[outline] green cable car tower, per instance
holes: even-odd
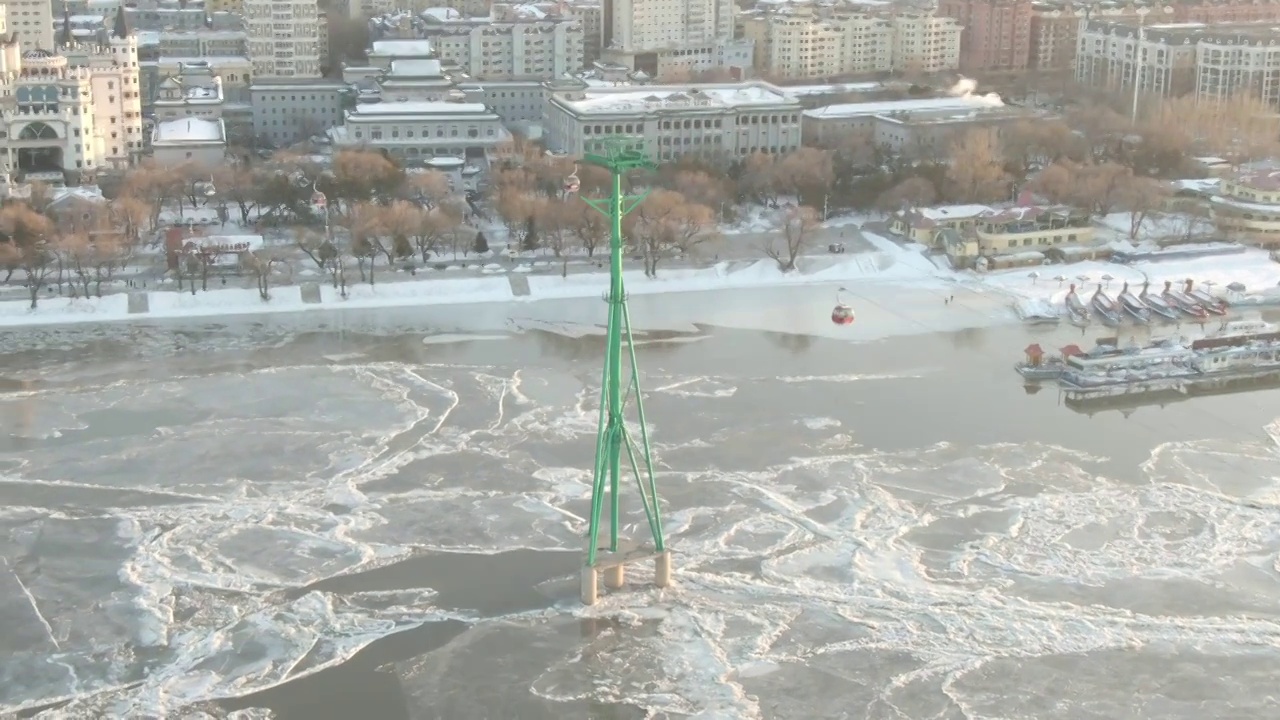
[[[655,480],[652,471],[650,445],[639,384],[639,372],[632,337],[630,318],[623,278],[623,247],[622,219],[642,202],[646,194],[624,195],[623,178],[629,171],[655,167],[635,143],[617,139],[606,142],[604,154],[585,154],[585,161],[611,172],[611,194],[606,198],[583,200],[610,220],[610,287],[605,299],[608,305],[607,331],[595,457],[588,544],[581,579],[581,600],[589,606],[598,601],[598,580],[603,574],[606,587],[617,589],[623,586],[625,566],[652,558],[655,563],[655,585],[666,588],[671,582],[671,557],[664,540]],[[634,476],[652,537],[652,546],[619,538],[621,488],[625,482],[624,473]],[[634,402],[638,438],[627,428],[627,403]],[[606,497],[609,505],[607,542],[599,536]],[[566,190],[577,191],[577,175],[571,177]],[[624,363],[629,365],[629,380],[624,383]]]

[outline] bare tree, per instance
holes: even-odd
[[[689,202],[680,193],[664,190],[654,190],[642,203],[631,226],[630,238],[640,251],[644,259],[646,276],[656,277],[659,261],[672,254],[686,253],[700,240],[700,236],[714,222],[714,214],[708,207]]]
[[[776,163],[775,156],[765,153],[756,152],[748,156],[743,164],[741,175],[741,189],[746,193],[754,197],[762,204],[776,207],[778,198],[778,187],[775,169]]]
[[[593,257],[596,250],[609,242],[611,231],[609,219],[592,207],[582,203],[571,203],[567,209],[567,220],[569,229],[580,245],[587,253],[588,258]]]
[[[372,287],[375,283],[377,256],[388,254],[380,236],[384,232],[382,210],[374,203],[360,203],[351,207],[350,211],[343,220],[350,233],[351,239],[351,254],[356,258],[362,281],[367,280]],[[367,261],[369,270],[366,277],[364,266]]]
[[[544,199],[525,192],[511,190],[500,194],[496,208],[508,232],[508,247],[523,248],[530,246],[530,231],[534,229],[534,219],[538,214]]]
[[[254,276],[261,300],[267,303],[271,298],[270,293],[272,273],[285,261],[272,252],[265,249],[246,252],[241,255],[241,266]]]
[[[877,208],[886,213],[894,212],[907,208],[913,208],[932,205],[937,199],[936,189],[932,181],[923,177],[910,177],[882,193],[877,199],[876,204]]]
[[[345,297],[345,278],[341,254],[331,239],[326,235],[304,227],[296,227],[293,231],[296,246],[314,263],[321,272],[329,275],[335,289],[341,289]]]
[[[1160,211],[1170,194],[1167,185],[1152,178],[1140,177],[1131,177],[1117,191],[1119,204],[1128,210],[1130,217],[1129,239],[1137,240],[1143,224],[1152,214]]]
[[[766,255],[777,262],[780,271],[785,273],[796,269],[796,260],[807,248],[812,232],[819,224],[818,212],[811,207],[799,206],[788,210],[781,229],[783,238],[771,238],[765,246]]]
[[[36,212],[24,203],[13,203],[0,208],[0,235],[5,239],[0,248],[4,256],[4,263],[21,269],[26,277],[26,284],[30,293],[31,309],[37,309],[39,294],[59,264],[53,247],[54,229],[52,222],[45,216]]]
[[[438,208],[451,194],[450,181],[444,173],[436,170],[410,172],[406,174],[403,192],[405,198],[416,202],[427,208]]]
[[[963,133],[951,146],[946,178],[950,199],[959,202],[988,202],[1003,197],[1008,190],[1008,178],[1004,170],[1000,147],[989,129],[977,129]]]

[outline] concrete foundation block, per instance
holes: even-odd
[[[604,583],[607,588],[616,590],[622,588],[625,583],[625,565],[619,564],[615,566],[607,568],[603,571],[604,577]]]
[[[318,283],[310,282],[308,283],[303,283],[300,287],[301,301],[305,304],[319,304],[321,301],[321,290]]]
[[[660,588],[665,588],[670,586],[672,581],[672,556],[670,551],[665,551],[655,556],[655,585]]]
[[[127,310],[129,314],[145,314],[149,312],[149,294],[146,292],[132,292],[128,294]]]
[[[580,598],[583,604],[589,606],[595,605],[598,600],[598,574],[595,568],[590,566],[583,566],[581,570],[580,589]]]

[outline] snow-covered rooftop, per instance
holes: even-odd
[[[421,14],[423,18],[441,21],[449,21],[462,19],[462,15],[455,9],[446,7],[435,7],[423,10]]]
[[[372,43],[371,54],[410,58],[417,57],[424,57],[432,53],[433,49],[430,41],[423,39],[392,39],[390,40],[377,40]]]
[[[996,95],[965,95],[957,97],[951,97],[842,104],[832,105],[804,111],[805,117],[812,119],[841,119],[895,113],[908,112],[952,110],[956,111],[983,108],[999,107],[1004,104]]]
[[[251,65],[251,61],[247,57],[241,56],[221,56],[199,57],[173,56],[164,56],[157,60],[139,61],[141,67],[174,66],[181,64],[205,63],[212,68],[223,66],[240,66]]]
[[[936,221],[972,218],[992,210],[991,206],[976,204],[964,204],[960,205],[953,205],[921,208],[917,211],[924,217]]]
[[[414,77],[444,77],[440,61],[436,59],[416,59],[392,59],[389,76],[396,79]]]
[[[720,108],[757,105],[792,105],[796,102],[786,95],[758,84],[743,84],[729,86],[695,87],[648,86],[643,89],[630,88],[624,91],[612,91],[602,88],[587,89],[585,99],[579,100],[558,99],[561,103],[579,113],[616,113],[675,108],[695,108],[701,106],[712,108]]]
[[[197,118],[183,118],[156,123],[153,133],[153,144],[173,144],[177,145],[192,144],[223,143],[225,139],[225,128],[222,120],[209,120]]]
[[[395,115],[488,114],[488,109],[483,103],[462,103],[419,101],[393,101],[387,102],[370,103],[357,105],[351,112],[351,117],[362,117]]]

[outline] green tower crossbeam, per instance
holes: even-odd
[[[620,497],[624,452],[629,469],[635,478],[653,539],[655,552],[662,553],[665,549],[656,485],[652,472],[650,444],[639,385],[639,375],[622,272],[623,246],[622,219],[642,202],[647,194],[627,195],[623,193],[623,176],[633,170],[655,167],[633,140],[606,140],[604,154],[585,154],[585,162],[607,169],[611,175],[611,195],[606,198],[583,200],[610,220],[610,286],[607,297],[608,315],[605,355],[595,456],[587,565],[594,568],[600,548],[601,517],[606,493],[610,504],[610,533],[608,551],[619,552]],[[627,402],[634,397],[639,431],[639,445],[627,429],[625,417]],[[631,381],[624,387],[623,372],[624,336]]]

